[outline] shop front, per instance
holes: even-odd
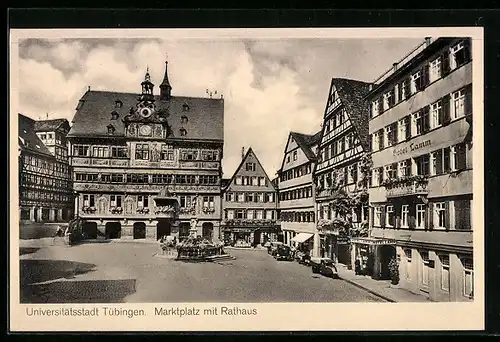
[[[295,247],[297,250],[307,254],[312,255],[313,248],[314,248],[313,244],[313,240],[314,234],[310,233],[298,233],[296,236],[291,239],[291,242],[294,243]]]
[[[389,268],[390,260],[396,257],[395,241],[387,239],[380,239],[368,237],[359,237],[357,238],[351,238],[351,266],[356,273],[357,274],[370,276],[375,279],[390,279]]]

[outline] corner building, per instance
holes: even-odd
[[[164,78],[160,86],[160,95],[155,95],[151,77],[147,71],[139,94],[104,91],[88,91],[79,101],[68,138],[69,142],[70,162],[73,167],[74,189],[77,194],[75,210],[81,218],[85,219],[85,233],[89,239],[98,237],[130,239],[157,239],[165,235],[176,236],[181,240],[186,237],[196,228],[196,234],[215,239],[219,237],[221,205],[220,196],[221,163],[223,147],[223,124],[224,102],[220,99],[172,96],[166,65]]]
[[[70,168],[67,159],[66,134],[69,130],[69,123],[66,119],[46,120],[34,120],[19,113],[18,127],[19,159],[19,188],[20,210],[20,220],[26,222],[47,222],[66,221],[73,217],[73,200]]]
[[[371,205],[371,236],[380,239],[389,239],[395,241],[392,257],[399,261],[400,286],[417,293],[422,294],[435,301],[467,301],[473,297],[472,227],[471,223],[472,193],[472,85],[471,40],[467,38],[441,38],[434,40],[427,38],[423,43],[376,81],[367,98],[371,103],[371,116],[369,127],[373,165],[369,193]],[[378,253],[375,265],[383,273],[391,256]]]

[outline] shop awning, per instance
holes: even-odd
[[[302,243],[313,237],[314,234],[308,233],[300,233],[293,238],[290,240],[298,243]]]

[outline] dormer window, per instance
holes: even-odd
[[[182,128],[179,130],[181,136],[186,136],[187,134],[187,133],[186,129]]]
[[[115,108],[121,108],[123,106],[123,102],[119,100],[116,100],[115,103]]]
[[[115,111],[114,110],[111,114],[111,120],[117,120],[119,118],[119,114]]]
[[[113,134],[115,131],[115,129],[113,125],[109,125],[108,124],[107,129],[108,134]]]
[[[184,115],[182,116],[181,117],[181,122],[182,124],[186,124],[188,121],[188,117]]]
[[[189,105],[185,103],[184,105],[183,103],[183,111],[186,112],[184,111],[189,111]]]

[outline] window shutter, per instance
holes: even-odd
[[[449,124],[451,120],[450,111],[450,95],[446,96],[442,99],[443,123],[443,125],[445,125]]]
[[[408,98],[410,94],[410,89],[411,91],[410,87],[411,79],[409,78],[407,78],[405,84],[404,89],[405,87],[405,94],[406,98]]]
[[[384,147],[384,133],[383,129],[381,129],[378,131],[379,141],[379,149],[383,149]]]
[[[381,228],[385,228],[386,218],[386,209],[385,205],[383,206],[381,206],[381,218],[380,222]]]
[[[426,87],[429,83],[429,64],[425,64],[422,70],[421,86],[420,89],[421,90]]]
[[[465,115],[472,115],[473,110],[472,105],[472,86],[470,86],[466,89],[464,105],[465,109]]]
[[[401,101],[403,100],[403,83],[400,83],[398,87],[398,100]]]
[[[410,115],[406,117],[407,121],[406,126],[405,132],[406,130],[406,139],[409,139],[411,136],[411,115]]]
[[[371,208],[370,209],[371,213],[370,224],[370,228],[373,228],[374,224],[374,220],[375,212],[373,207]]]
[[[445,224],[446,230],[449,230],[450,228],[450,202],[446,201],[448,202],[445,202]]]
[[[411,229],[415,229],[416,221],[416,206],[414,205],[410,205],[409,207],[408,220],[409,228]]]
[[[462,170],[466,169],[466,151],[465,144],[461,143],[461,144],[456,145],[456,169],[458,170]]]
[[[401,206],[400,203],[397,207],[395,204],[394,209],[394,213],[395,221],[394,225],[395,229],[399,229],[401,225]]]
[[[428,210],[426,210],[427,218],[426,222],[429,230],[433,230],[434,226],[433,220],[434,216],[434,205],[432,202],[428,202]]]
[[[425,132],[429,131],[430,127],[430,116],[429,114],[430,108],[429,104],[428,106],[424,107],[421,114],[422,116],[423,124],[423,132]]]
[[[395,88],[392,88],[390,92],[391,92],[391,99],[392,103],[390,103],[390,106],[393,106],[396,102],[396,92]]]
[[[450,71],[450,64],[449,55],[449,51],[450,50],[446,49],[442,56],[441,70],[442,74],[443,77],[449,73]]]
[[[379,98],[378,101],[378,112],[379,114],[383,112],[383,96]]]
[[[463,41],[464,47],[464,58],[466,62],[470,61],[471,59],[471,49],[472,45],[471,44],[472,42],[470,38],[468,38]]]

